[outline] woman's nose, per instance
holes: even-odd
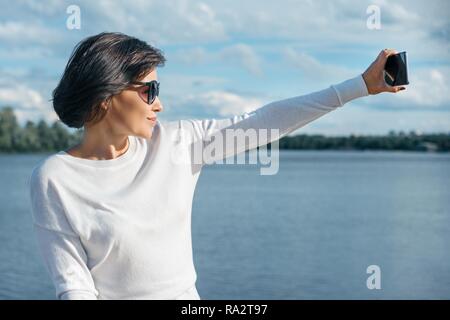
[[[163,107],[161,103],[161,102],[157,96],[156,98],[152,105],[152,110],[155,112],[159,112],[163,111]]]

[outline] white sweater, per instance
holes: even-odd
[[[273,102],[248,113],[224,119],[197,119],[157,122],[150,140],[129,135],[129,146],[126,152],[117,158],[109,160],[91,160],[74,157],[63,151],[53,154],[40,161],[34,168],[29,180],[33,224],[42,257],[56,289],[56,298],[61,299],[173,299],[194,288],[197,277],[193,262],[191,235],[191,213],[194,191],[203,163],[194,163],[191,153],[179,152],[196,141],[207,145],[212,135],[224,129],[279,128],[279,135],[270,140],[276,140],[356,98],[369,95],[363,77],[359,75],[348,80],[313,93]],[[187,161],[172,161],[175,154]],[[232,154],[218,155],[226,158]],[[248,147],[242,146],[238,153]]]

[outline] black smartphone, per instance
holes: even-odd
[[[385,70],[385,79],[386,83],[392,86],[405,85],[409,84],[408,78],[407,67],[407,57],[406,52],[401,52],[394,55],[389,56],[387,59],[384,70]]]

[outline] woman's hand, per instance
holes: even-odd
[[[381,51],[376,59],[367,69],[362,75],[367,87],[369,94],[377,94],[383,92],[391,92],[395,93],[406,88],[402,86],[391,86],[386,83],[384,77],[384,68],[386,61],[389,56],[398,53],[393,49],[385,49]]]

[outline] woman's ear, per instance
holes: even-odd
[[[100,106],[105,112],[108,111],[108,110],[111,105],[111,98],[107,98],[106,100],[102,101],[101,105]]]

